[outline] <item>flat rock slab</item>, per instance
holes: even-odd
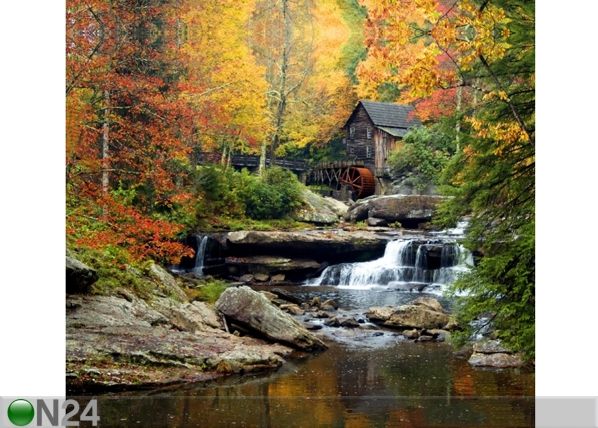
[[[232,256],[224,258],[226,265],[235,267],[239,272],[251,275],[252,279],[259,274],[263,274],[270,275],[278,281],[284,281],[285,277],[284,274],[289,272],[301,274],[306,274],[315,272],[320,269],[321,264],[313,260],[307,259],[295,259],[283,257],[260,255],[252,256],[238,257]]]
[[[518,355],[503,353],[482,353],[474,352],[471,356],[468,361],[469,364],[476,367],[512,368],[524,366],[523,360]]]
[[[123,388],[151,387],[175,383],[201,381],[226,374],[278,368],[283,362],[283,357],[293,352],[290,348],[277,344],[269,344],[261,340],[247,337],[237,337],[219,329],[219,319],[213,308],[202,302],[184,303],[158,298],[148,303],[133,296],[127,299],[115,296],[68,296],[66,328],[67,381],[70,388]]]
[[[229,232],[222,237],[230,257],[241,257],[261,255],[273,255],[284,258],[323,261],[356,261],[365,258],[374,258],[382,255],[388,241],[398,236],[370,231],[346,231],[342,229],[334,229],[332,230],[279,231],[241,231]]]
[[[303,350],[310,350],[327,349],[326,345],[318,338],[311,333],[290,315],[271,303],[264,295],[245,286],[235,288],[228,288],[221,295],[216,303],[216,308],[228,318],[260,333],[271,340],[284,343]]]

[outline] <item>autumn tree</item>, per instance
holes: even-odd
[[[191,109],[177,97],[176,83],[184,68],[180,64],[166,61],[163,54],[167,49],[168,39],[160,36],[173,17],[163,9],[160,2],[113,2],[98,0],[87,2],[72,0],[67,6],[67,161],[68,227],[69,239],[80,245],[94,248],[119,247],[128,250],[133,258],[153,257],[160,260],[172,261],[186,250],[174,239],[183,227],[162,216],[189,197],[176,184],[180,167],[188,162]]]
[[[534,3],[517,0],[460,0],[452,1],[362,0],[368,11],[368,58],[358,69],[360,94],[374,96],[385,81],[395,84],[400,91],[399,100],[427,105],[429,119],[451,114],[457,125],[454,132],[459,149],[444,173],[448,193],[455,197],[444,206],[444,220],[450,222],[465,214],[471,217],[467,244],[485,255],[478,266],[456,283],[455,289],[468,292],[468,296],[459,301],[459,315],[468,335],[472,321],[479,318],[492,325],[497,336],[513,349],[523,351],[531,358],[534,351],[534,148]]]
[[[256,6],[251,22],[252,34],[251,43],[257,59],[266,69],[265,77],[268,83],[267,100],[270,113],[271,131],[269,139],[264,141],[262,148],[263,155],[269,145],[270,155],[275,156],[310,144],[326,142],[340,128],[343,119],[350,111],[355,99],[350,79],[341,61],[342,47],[348,42],[351,33],[335,0],[316,2],[305,0],[283,0],[273,1],[259,0]]]

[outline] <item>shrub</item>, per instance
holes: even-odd
[[[423,190],[428,184],[437,184],[440,176],[453,151],[453,145],[452,138],[437,127],[417,127],[406,134],[401,145],[389,155],[388,163],[395,178],[409,178],[409,182],[418,190]]]

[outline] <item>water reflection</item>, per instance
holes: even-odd
[[[147,427],[321,427],[533,427],[533,405],[534,383],[533,374],[524,370],[497,371],[473,369],[464,360],[455,358],[447,344],[432,344],[402,343],[375,350],[346,349],[338,345],[319,355],[287,364],[283,370],[266,376],[256,376],[249,379],[229,379],[207,386],[188,386],[154,392],[148,396],[133,394],[103,397],[100,402],[103,426],[130,426],[136,424]]]

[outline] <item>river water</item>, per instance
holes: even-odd
[[[274,373],[231,377],[200,385],[184,385],[158,391],[104,395],[99,399],[103,426],[182,427],[502,427],[534,427],[534,373],[528,369],[491,370],[471,367],[464,358],[455,356],[449,344],[441,343],[418,343],[407,341],[394,331],[369,329],[366,322],[358,329],[325,327],[317,332],[330,342],[330,349],[316,355],[299,355]],[[302,299],[316,297],[337,299],[340,313],[358,318],[371,305],[401,304],[426,294],[379,288],[365,290],[323,286],[293,286],[284,289]]]

